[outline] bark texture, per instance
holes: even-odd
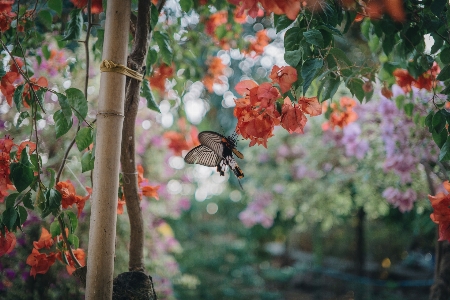
[[[125,76],[114,72],[103,72],[101,76],[99,101],[98,106],[95,162],[93,176],[93,196],[92,194],[87,269],[86,299],[111,299],[112,295],[117,214],[117,194],[119,177],[120,147],[122,132],[125,89]],[[128,40],[128,32],[130,16],[131,0],[108,0],[107,4],[103,58],[119,64],[126,64]]]
[[[135,158],[135,124],[140,95],[140,81],[133,79],[127,79],[125,107],[125,116],[124,125],[122,133],[123,138],[122,142],[121,161],[123,176],[123,190],[125,197],[130,224],[130,237],[129,268],[130,271],[143,271],[144,224],[140,204],[138,189],[137,174]],[[148,49],[148,41],[150,30],[150,6],[151,2],[147,0],[140,0],[138,4],[138,12],[135,30],[135,34],[132,52],[128,58],[128,67],[142,73],[144,59],[146,58]]]
[[[442,249],[440,262],[438,270],[438,274],[435,278],[435,282],[431,288],[429,300],[446,300],[450,299],[450,246],[449,242],[445,241],[446,242],[442,242]]]

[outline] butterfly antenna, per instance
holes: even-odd
[[[238,182],[242,190],[244,191],[243,187],[239,178],[237,178],[238,180]]]

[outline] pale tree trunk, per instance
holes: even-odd
[[[114,72],[103,72],[101,76],[98,106],[96,143],[91,210],[87,270],[86,299],[111,299],[112,295],[114,263],[117,211],[119,172],[120,147],[122,132],[125,89],[125,76]],[[103,59],[111,60],[117,64],[126,65],[131,0],[108,0],[107,6],[103,53]]]

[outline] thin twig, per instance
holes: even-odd
[[[83,267],[79,262],[75,256],[69,243],[68,240],[67,235],[66,237],[65,227],[62,219],[61,216],[59,216],[57,217],[61,230],[61,232],[63,240],[66,245],[70,256],[74,262],[77,269]],[[63,255],[65,255],[64,252]]]

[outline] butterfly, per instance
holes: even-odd
[[[199,133],[198,138],[201,144],[188,152],[184,158],[185,163],[194,164],[195,163],[211,167],[216,167],[220,175],[223,176],[227,166],[229,166],[238,179],[244,178],[244,174],[233,157],[233,153],[240,159],[244,158],[243,154],[236,149],[236,142],[237,134],[235,133],[228,137],[226,137],[218,133],[211,131],[204,131]]]

